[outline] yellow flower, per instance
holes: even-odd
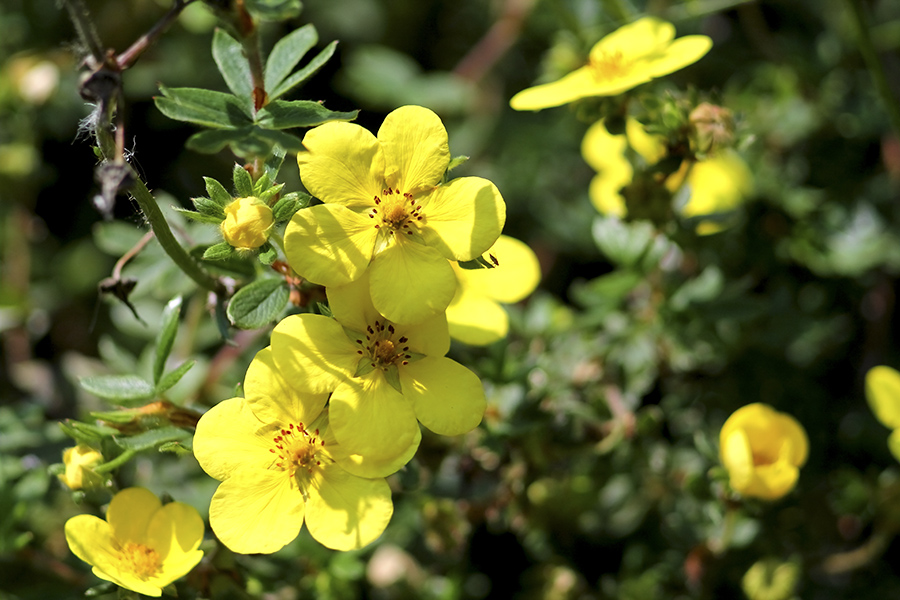
[[[224,240],[236,249],[252,250],[258,248],[267,242],[269,233],[273,223],[273,214],[271,209],[256,197],[245,197],[236,199],[225,207],[225,219],[221,226]]]
[[[89,446],[84,444],[78,444],[77,446],[66,449],[63,453],[63,462],[65,466],[65,472],[57,477],[68,487],[73,490],[78,490],[83,487],[86,471],[98,464],[103,460],[102,454]]]
[[[470,345],[486,345],[504,338],[508,331],[509,317],[499,303],[515,303],[527,297],[538,285],[541,273],[537,257],[527,245],[513,238],[501,235],[487,254],[498,262],[493,269],[463,269],[452,263],[458,282],[457,292],[446,312],[450,336]]]
[[[808,438],[802,425],[789,415],[781,413],[762,403],[754,403],[738,409],[727,419],[720,432],[720,457],[729,474],[731,487],[736,491],[744,495],[770,500],[780,498],[793,489],[799,476],[799,468],[806,462],[808,451]]]
[[[440,184],[450,160],[447,132],[436,114],[422,107],[406,106],[389,113],[376,136],[356,124],[331,122],[312,129],[303,138],[306,151],[297,155],[301,178],[308,190],[325,204],[298,211],[286,229],[285,251],[292,268],[302,277],[325,286],[340,286],[356,280],[365,272],[370,273],[372,299],[379,312],[395,323],[416,323],[446,309],[455,292],[456,281],[448,260],[470,261],[485,252],[497,239],[505,221],[505,203],[493,183],[479,177],[462,177]]]
[[[156,495],[144,488],[133,487],[121,491],[114,496],[108,508],[106,521],[92,515],[78,515],[68,520],[65,526],[65,535],[71,551],[82,560],[92,565],[94,575],[132,591],[149,596],[160,597],[163,588],[188,573],[201,560],[203,553],[198,547],[204,536],[204,523],[196,509],[184,503],[174,502],[162,505]]]
[[[589,191],[590,198],[596,209],[603,214],[624,217],[627,211],[625,200],[620,191],[624,187],[631,183],[634,173],[631,162],[627,156],[627,151],[630,146],[646,165],[653,165],[664,156],[666,151],[661,137],[648,135],[643,127],[637,120],[629,118],[626,122],[625,135],[613,135],[608,132],[603,121],[596,122],[588,129],[582,142],[582,154],[586,162],[599,173],[591,180]]]
[[[509,103],[514,110],[538,110],[562,105],[587,97],[617,95],[655,78],[671,73],[695,62],[704,56],[712,46],[711,38],[701,35],[685,36],[675,40],[675,29],[673,25],[652,17],[645,17],[614,31],[596,43],[590,51],[588,64],[556,81],[526,89],[515,95]]]
[[[867,401],[877,420],[887,427],[893,430],[888,439],[888,448],[898,461],[900,458],[900,373],[888,366],[876,366],[868,371],[865,382],[865,388]]]
[[[335,439],[328,425],[327,413],[323,412],[327,395],[302,393],[293,378],[282,376],[274,362],[272,350],[268,347],[259,352],[248,369],[244,386],[246,398],[235,398],[221,402],[204,414],[197,425],[193,446],[195,455],[202,468],[212,477],[221,481],[210,504],[210,524],[217,537],[235,553],[273,553],[295,539],[305,521],[313,538],[329,548],[343,550],[360,548],[374,541],[385,529],[393,510],[390,488],[383,478],[362,478],[347,471],[358,466]],[[366,464],[367,469],[384,474],[392,465]],[[419,443],[414,444],[401,459],[407,462]]]
[[[418,421],[439,435],[460,435],[476,427],[483,417],[486,401],[481,381],[471,370],[444,356],[450,347],[446,316],[443,312],[415,325],[401,325],[386,319],[375,310],[367,293],[368,275],[343,287],[326,289],[334,318],[311,314],[303,314],[287,317],[278,324],[272,334],[272,351],[280,372],[299,388],[308,393],[331,394],[329,402],[330,423],[336,439],[351,453],[374,463],[393,464],[397,469],[409,459],[408,450],[420,434]],[[356,472],[363,474],[371,472],[364,461]]]
[[[610,135],[602,120],[588,128],[582,143],[582,153],[586,162],[599,173],[590,182],[589,195],[596,209],[603,214],[624,217],[627,212],[626,202],[620,191],[632,182],[634,169],[628,155],[629,147],[644,166],[653,166],[666,155],[666,149],[662,137],[648,134],[637,120],[628,118],[624,135]],[[687,201],[675,209],[686,219],[727,213],[736,209],[752,192],[754,187],[752,174],[744,161],[733,149],[723,149],[701,161],[684,161],[677,172],[670,175],[663,184],[671,194],[685,197]],[[713,233],[722,229],[722,224],[710,220],[699,220],[696,230],[700,234]]]

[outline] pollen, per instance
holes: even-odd
[[[160,571],[161,563],[160,557],[157,551],[143,544],[129,542],[124,544],[121,550],[120,559],[126,566],[126,570],[133,573],[143,581],[155,575]]]
[[[358,352],[362,353],[372,363],[373,367],[386,371],[391,365],[406,364],[411,355],[409,353],[408,338],[404,336],[394,339],[395,329],[392,324],[376,320],[373,325],[367,327],[368,334],[365,342],[359,339],[355,342],[362,348]]]
[[[605,82],[621,78],[629,74],[632,67],[633,61],[626,59],[621,51],[604,52],[597,56],[592,56],[590,60],[590,65],[595,79],[599,82]]]
[[[374,228],[386,231],[391,235],[398,232],[412,236],[424,220],[424,216],[421,213],[422,206],[416,202],[415,198],[412,194],[402,192],[398,189],[388,188],[383,190],[381,196],[375,196],[373,201],[375,206],[369,211],[368,216],[376,221]]]
[[[316,467],[321,465],[322,461],[319,451],[325,446],[325,442],[320,437],[319,430],[309,431],[304,427],[303,423],[295,424],[291,423],[286,427],[281,429],[277,435],[273,437],[274,447],[269,450],[278,457],[273,462],[273,468],[282,470],[292,479],[298,476],[311,474]]]

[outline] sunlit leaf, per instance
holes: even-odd
[[[280,315],[288,301],[289,291],[286,283],[281,279],[269,278],[259,280],[248,285],[238,291],[232,298],[228,305],[227,314],[230,321],[234,326],[243,329],[254,329],[262,327],[272,322]]]

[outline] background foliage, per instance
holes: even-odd
[[[299,16],[263,28],[264,49],[307,22],[318,29],[317,53],[339,39],[333,59],[288,99],[324,100],[331,111],[360,111],[356,122],[375,130],[387,112],[403,104],[423,104],[441,115],[450,133],[451,153],[472,157],[453,174],[488,176],[502,191],[510,213],[505,233],[526,241],[542,260],[543,282],[531,299],[511,309],[513,328],[508,339],[486,348],[454,347],[450,355],[478,371],[488,389],[489,409],[481,428],[457,440],[426,435],[416,461],[392,479],[396,514],[380,542],[355,553],[325,551],[306,534],[274,556],[234,556],[208,539],[205,561],[179,586],[183,598],[740,598],[743,578],[785,577],[782,594],[748,591],[755,598],[838,598],[897,596],[900,471],[863,396],[864,373],[875,364],[900,365],[895,308],[900,251],[900,146],[860,51],[850,3],[828,0],[738,2],[553,0],[306,0]],[[5,0],[0,8],[0,238],[2,244],[0,422],[0,598],[75,598],[97,581],[69,552],[61,528],[68,517],[89,510],[97,499],[74,497],[48,470],[72,442],[57,423],[113,408],[77,385],[79,377],[135,373],[157,384],[161,374],[155,342],[171,298],[184,296],[166,372],[192,359],[196,365],[163,396],[175,406],[200,411],[233,394],[253,354],[267,343],[267,329],[232,331],[233,345],[224,344],[202,293],[151,242],[122,272],[138,281],[130,297],[139,320],[124,303],[98,293],[98,284],[144,234],[136,207],[120,197],[108,222],[92,206],[94,157],[78,126],[90,110],[78,95],[78,65],[71,22],[54,0]],[[507,108],[512,93],[571,70],[594,42],[624,21],[621,12],[654,14],[675,23],[680,33],[706,33],[715,41],[710,55],[653,89],[693,87],[736,113],[741,151],[756,177],[756,191],[736,225],[717,235],[698,236],[682,224],[657,230],[643,222],[619,224],[599,220],[586,195],[592,173],[578,150],[588,122],[569,107],[522,114]],[[228,150],[202,155],[183,146],[199,128],[166,118],[153,103],[159,85],[227,90],[210,56],[215,17],[198,2],[124,76],[127,152],[176,229],[198,247],[216,242],[216,229],[190,223],[172,209],[206,194],[203,176],[229,183],[235,158]],[[718,429],[732,411],[759,400],[796,417],[810,434],[810,457],[796,491],[777,503],[737,502],[726,494],[717,455]],[[116,474],[120,485],[143,485],[205,510],[215,486],[188,454],[155,451],[152,444]],[[154,24],[170,4],[151,0],[87,1],[104,44],[120,51]],[[900,88],[900,6],[884,0],[864,4],[873,41],[895,99]],[[300,190],[292,156],[280,175],[288,190]]]

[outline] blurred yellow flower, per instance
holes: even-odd
[[[554,82],[528,88],[513,96],[509,105],[516,110],[538,110],[562,105],[587,97],[617,95],[655,78],[671,73],[695,62],[704,56],[712,46],[711,38],[701,35],[691,35],[675,39],[675,29],[673,25],[652,17],[644,17],[609,34],[594,45],[589,54],[588,64]]]
[[[114,496],[108,508],[106,521],[92,515],[78,515],[68,520],[65,526],[65,535],[71,551],[82,560],[92,565],[94,575],[132,591],[149,596],[161,597],[163,588],[188,573],[202,558],[203,552],[198,549],[204,534],[204,523],[196,509],[184,503],[174,502],[162,505],[156,495],[144,488],[133,487],[122,490]]]
[[[257,354],[247,371],[244,388],[247,398],[234,398],[219,403],[201,417],[194,438],[194,453],[201,466],[210,476],[221,481],[210,503],[210,524],[217,537],[232,551],[247,554],[276,552],[296,538],[305,522],[312,537],[327,547],[338,550],[358,549],[370,543],[383,532],[393,513],[390,488],[383,477],[363,478],[349,472],[356,464],[334,437],[324,410],[327,394],[306,394],[297,389],[294,379],[282,376],[275,364],[271,348],[265,348]],[[383,473],[396,470],[393,465],[369,465],[368,469]],[[410,459],[418,445],[418,437],[402,458],[404,463]]]
[[[63,462],[65,466],[65,472],[57,477],[68,487],[73,490],[79,490],[84,486],[85,470],[100,463],[103,459],[102,454],[89,446],[84,444],[78,444],[77,446],[66,449],[63,453]]]
[[[866,398],[870,407],[878,421],[893,431],[888,439],[888,448],[898,461],[900,458],[900,374],[895,369],[885,366],[876,366],[869,370],[866,376],[865,383]]]
[[[770,500],[781,498],[793,489],[799,477],[799,469],[806,461],[808,453],[808,439],[803,426],[791,416],[777,411],[764,403],[754,403],[738,409],[727,419],[720,432],[720,458],[729,475],[731,487],[742,495]]]
[[[502,234],[487,253],[496,263],[495,268],[464,269],[452,263],[458,282],[457,292],[446,313],[450,336],[465,343],[473,345],[486,345],[506,337],[509,325],[509,317],[499,303],[511,304],[522,300],[534,291],[540,281],[541,273],[537,257],[525,243]]]
[[[666,155],[666,149],[662,137],[648,134],[637,120],[628,117],[623,135],[611,135],[602,121],[595,122],[587,131],[582,143],[582,153],[585,161],[599,173],[590,182],[589,194],[593,205],[602,214],[624,217],[628,211],[621,190],[632,182],[635,171],[628,154],[630,149],[643,166],[653,166]],[[680,206],[676,206],[677,212],[687,219],[727,213],[736,209],[753,191],[753,177],[747,165],[733,149],[723,149],[701,161],[684,161],[678,171],[670,175],[664,183],[667,190],[677,197],[682,195],[687,200]],[[696,231],[701,234],[715,233],[723,228],[716,221],[700,219]]]
[[[236,199],[225,207],[225,218],[221,226],[224,240],[233,247],[238,249],[251,250],[258,248],[266,243],[274,220],[271,208],[255,197],[244,197]]]
[[[345,285],[369,272],[371,298],[379,312],[394,323],[416,323],[444,311],[454,296],[456,280],[447,260],[469,261],[481,255],[497,240],[505,221],[505,204],[495,185],[480,177],[462,177],[441,183],[450,162],[448,135],[438,115],[420,106],[404,106],[389,113],[376,136],[356,124],[332,121],[308,131],[303,141],[306,151],[298,154],[300,176],[307,189],[325,204],[297,211],[285,232],[285,250],[290,265],[300,276],[326,287]]]

